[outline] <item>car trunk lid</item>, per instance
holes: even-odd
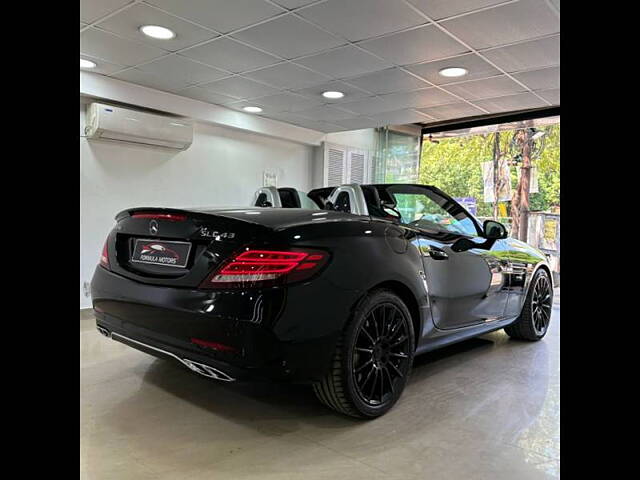
[[[115,262],[111,262],[111,271],[143,283],[176,287],[195,288],[201,283],[208,273],[230,257],[243,246],[253,243],[271,229],[251,221],[251,215],[245,215],[247,219],[224,215],[225,211],[237,214],[244,210],[214,210],[159,208],[135,208],[122,211],[116,217],[116,225],[109,239],[109,248],[115,252]]]

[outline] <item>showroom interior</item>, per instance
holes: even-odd
[[[533,479],[560,478],[559,207],[548,192],[560,185],[552,171],[559,159],[560,61],[560,1],[550,0],[80,0],[80,421],[80,470],[82,479],[222,479],[226,478]],[[533,188],[526,182],[526,195],[537,193],[525,218],[525,240],[548,256],[555,288],[550,328],[543,340],[531,343],[515,341],[499,330],[416,357],[404,395],[387,415],[366,422],[335,413],[317,402],[309,385],[268,382],[226,384],[193,374],[178,363],[156,358],[99,335],[92,307],[91,282],[116,214],[133,207],[200,208],[219,206],[253,208],[260,189],[287,187],[303,192],[345,184],[426,183],[436,174],[456,176],[457,166],[438,169],[446,142],[464,143],[470,134],[489,139],[473,165],[474,192],[451,192],[457,201],[473,196],[484,185],[480,164],[492,162],[490,141],[501,131],[505,153],[520,148],[514,131],[524,132],[537,173]],[[496,197],[469,210],[479,218],[510,219],[502,210]]]

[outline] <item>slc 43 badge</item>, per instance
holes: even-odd
[[[231,239],[235,238],[235,233],[231,232],[221,232],[215,231],[203,226],[199,231],[201,237],[211,238],[217,241],[221,241],[227,239]]]

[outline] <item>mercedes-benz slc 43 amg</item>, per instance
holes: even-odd
[[[491,220],[482,225],[457,202],[434,186],[388,184],[384,185],[345,185],[308,192],[318,208],[273,208],[201,209],[131,208],[120,213],[106,241],[91,286],[97,328],[103,335],[148,353],[177,360],[199,374],[224,382],[263,378],[311,384],[320,401],[341,413],[371,419],[385,413],[396,403],[407,383],[414,355],[502,328],[513,338],[534,341],[545,336],[551,316],[553,289],[551,272],[543,253],[522,242],[508,237],[504,226]]]

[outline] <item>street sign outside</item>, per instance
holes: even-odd
[[[477,215],[477,202],[475,198],[473,197],[459,197],[454,199],[470,212],[473,216]]]

